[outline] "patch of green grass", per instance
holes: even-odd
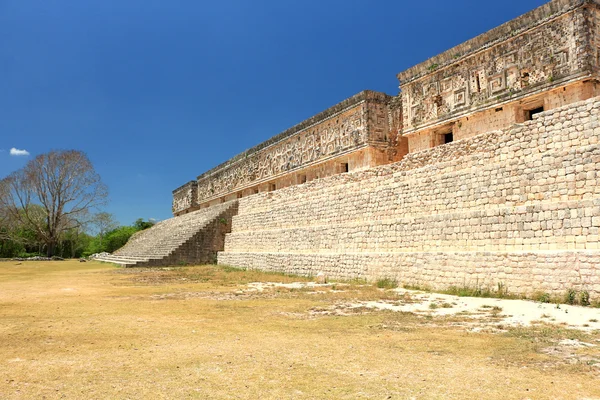
[[[356,286],[363,285],[368,285],[368,281],[366,279],[362,278],[353,278],[355,279],[345,280],[340,282],[346,283],[352,285],[358,285]]]
[[[432,309],[437,309],[439,306],[435,303],[430,303],[429,308]]]
[[[538,325],[530,327],[515,327],[511,328],[504,334],[505,336],[514,337],[527,340],[536,343],[553,343],[559,340],[565,339],[580,340],[584,341],[587,337],[586,333],[581,331],[569,329],[555,325]]]
[[[235,272],[239,272],[244,271],[247,269],[226,265],[219,265],[218,268],[225,272],[230,273]]]
[[[447,294],[454,295],[461,297],[481,297],[485,298],[494,297],[493,292],[488,288],[475,287],[463,286],[452,286],[442,292]]]
[[[383,279],[379,279],[376,283],[377,288],[386,289],[393,289],[398,287],[398,283],[395,279],[389,278],[381,278]]]
[[[499,282],[496,289],[492,289],[491,287],[483,287],[478,285],[472,286],[465,285],[461,286],[451,286],[447,289],[440,292],[443,293],[453,295],[461,297],[470,297],[493,298],[505,298],[512,299],[521,298],[518,296],[509,294],[508,289],[503,283]]]

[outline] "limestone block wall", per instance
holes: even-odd
[[[222,264],[306,274],[324,273],[331,277],[376,279],[389,276],[403,283],[441,288],[453,285],[488,286],[504,285],[510,292],[530,295],[539,290],[558,295],[571,288],[589,291],[593,298],[600,298],[600,97],[537,115],[533,120],[504,130],[485,133],[407,156],[401,162],[354,173],[344,174],[240,200],[238,215],[233,217],[232,232],[226,236],[225,249],[217,259]]]

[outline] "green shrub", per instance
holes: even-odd
[[[588,306],[591,304],[590,301],[590,296],[588,291],[581,291],[579,294],[579,304],[583,306]]]
[[[395,279],[389,278],[381,278],[383,279],[379,279],[376,283],[377,288],[387,289],[391,289],[396,288],[398,287],[398,283]]]
[[[570,290],[569,288],[565,294],[564,301],[567,304],[572,305],[576,304],[577,296],[577,292],[576,290],[571,288]]]
[[[549,293],[545,292],[541,292],[534,294],[533,299],[533,300],[538,301],[542,303],[550,303],[551,301],[551,297]]]

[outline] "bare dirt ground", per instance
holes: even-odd
[[[511,303],[494,299],[471,299],[395,289],[382,290],[360,282],[320,285],[302,278],[209,266],[150,269],[121,269],[105,263],[57,262],[0,262],[0,399],[171,399],[175,398],[230,399],[600,399],[600,334],[597,323],[600,310],[540,304],[531,302]]]

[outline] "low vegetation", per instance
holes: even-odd
[[[528,299],[544,303],[564,304],[595,307],[600,309],[600,301],[591,301],[589,292],[586,290],[576,290],[572,288],[566,290],[564,295],[551,295],[546,292],[538,292],[528,296],[511,294],[506,286],[499,282],[496,288],[480,286],[480,285],[471,286],[467,285],[459,286],[451,286],[447,289],[438,291],[440,293],[464,297],[498,298],[505,299]],[[409,290],[415,290],[427,292],[432,292],[431,288],[415,285],[403,285],[402,287]]]
[[[489,399],[560,398],[600,398],[600,377],[595,364],[600,357],[599,346],[574,348],[567,353],[548,350],[559,348],[562,341],[600,344],[600,335],[543,324],[530,328],[508,328],[501,333],[476,332],[461,326],[461,316],[436,317],[355,307],[342,313],[328,313],[332,306],[372,300],[395,302],[404,301],[397,291],[358,281],[331,285],[306,284],[311,279],[215,266],[176,267],[153,269],[119,269],[109,264],[68,262],[0,262],[0,367],[0,399],[47,398],[119,398],[137,399],[158,398],[327,399],[484,398]]]
[[[99,230],[95,223],[91,221],[88,225],[70,228],[61,233],[54,249],[54,254],[59,257],[66,258],[75,258],[86,257],[94,253],[107,252],[112,252],[123,246],[135,232],[152,227],[155,222],[138,219],[131,225],[120,226],[113,220],[110,225],[105,225]],[[0,258],[25,258],[37,256],[46,256],[46,245],[39,238],[32,229],[23,226],[12,230],[10,235],[1,233],[8,230],[0,225]],[[112,218],[111,214],[103,213],[97,215],[108,215]]]
[[[398,283],[395,279],[387,278],[383,278],[378,280],[377,279],[376,285],[378,288],[385,289],[389,289],[396,288],[398,287]]]

